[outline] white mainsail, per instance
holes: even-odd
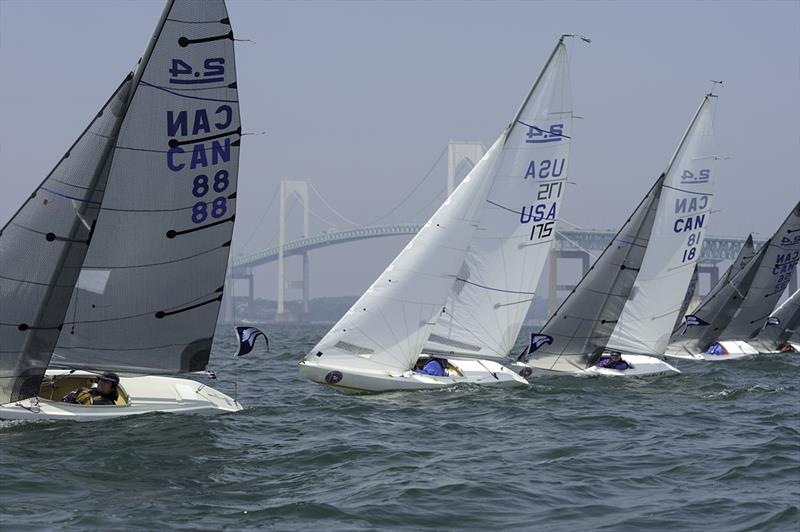
[[[305,357],[309,360],[323,359],[328,365],[365,371],[405,371],[412,368],[452,286],[478,222],[478,216],[492,183],[504,139],[502,135],[464,180],[404,249],[361,297]]]
[[[608,349],[629,353],[660,356],[664,354],[675,323],[681,310],[686,288],[690,281],[700,253],[709,222],[713,193],[713,167],[716,159],[713,126],[716,96],[709,94],[704,99],[668,166],[649,243],[633,289],[608,344]]]
[[[50,366],[89,369],[100,368],[129,373],[164,374],[202,370],[206,368],[221,300],[235,214],[239,145],[241,132],[235,67],[233,35],[223,0],[195,1],[177,0],[168,2],[154,35],[138,67],[129,106],[114,146],[107,187],[89,251],[84,262],[82,277],[104,280],[92,289],[76,289]]]
[[[561,37],[511,124],[498,158],[493,184],[480,214],[479,225],[443,310],[424,348],[425,352],[484,358],[505,358],[513,347],[533,299],[535,290],[554,239],[560,203],[566,188],[572,127],[572,113],[567,50]]]

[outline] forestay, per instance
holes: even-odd
[[[572,113],[567,50],[561,37],[514,119],[503,134],[505,141],[499,154],[494,182],[481,212],[479,225],[443,310],[425,347],[425,352],[454,354],[484,358],[505,358],[512,349],[528,310],[555,235],[560,203],[566,188],[572,127]]]
[[[543,369],[566,372],[579,372],[589,366],[604,350],[634,285],[646,251],[666,175],[662,174],[627,221],[570,294],[547,322],[540,333],[551,338],[551,343],[542,345],[531,355],[530,365]]]
[[[84,260],[106,186],[109,156],[127,104],[131,81],[129,76],[118,88],[74,144],[69,149],[51,172],[0,232],[0,319],[0,405],[36,395],[55,346]]]
[[[628,353],[663,356],[683,302],[684,289],[690,282],[708,227],[713,195],[714,165],[716,158],[713,125],[717,96],[709,94],[703,100],[665,171],[666,175],[648,247],[633,289],[608,344],[609,349]]]
[[[235,213],[239,144],[241,131],[234,59],[233,34],[223,0],[196,1],[178,0],[168,3],[135,77],[132,98],[114,149],[107,189],[78,287],[73,296],[51,365],[58,367],[104,369],[130,373],[164,374],[201,370],[206,368],[222,294]]]
[[[746,340],[754,337],[760,330],[765,321],[776,306],[795,272],[800,256],[800,202],[798,202],[773,236],[765,245],[766,249],[761,263],[747,294],[733,318],[724,330],[721,337],[727,340]]]
[[[452,194],[371,286],[309,353],[305,359],[322,361],[337,367],[366,371],[406,371],[413,367],[454,282],[478,223],[479,212],[485,202],[502,148],[502,136],[490,149]]]

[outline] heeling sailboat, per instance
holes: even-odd
[[[632,376],[678,373],[677,369],[656,358],[662,356],[696,264],[711,205],[711,167],[715,157],[713,150],[713,106],[716,96],[709,94],[704,98],[664,172],[598,259],[521,356],[517,364],[522,375],[530,375],[534,369],[544,372],[591,373]],[[608,348],[623,351],[630,367],[623,371],[594,367]]]
[[[558,202],[563,193],[571,119],[565,45],[562,36],[522,105],[493,146],[409,244],[356,303],[300,363],[300,374],[314,381],[348,389],[371,391],[436,388],[462,383],[502,386],[526,385],[526,380],[489,358],[499,353],[510,337],[512,346],[517,333],[502,326],[485,358],[478,347],[469,352],[480,355],[469,359],[447,357],[447,375],[437,376],[414,372],[424,348],[431,339],[451,342],[443,347],[449,355],[453,347],[452,331],[464,325],[453,318],[454,300],[495,310],[495,293],[502,293],[501,304],[510,298],[520,306],[510,311],[501,310],[497,322],[522,322],[537,280],[525,279],[525,275],[537,278],[553,236]],[[530,258],[530,264],[518,266],[503,285],[522,289],[502,292],[484,289],[500,286],[493,269],[505,250],[508,259]],[[449,320],[441,330],[446,336],[430,336],[439,319]],[[465,321],[481,315],[480,311],[474,314],[459,314]],[[471,271],[481,275],[479,288]],[[463,340],[456,345],[472,348]],[[526,250],[540,247],[544,252]]]
[[[800,352],[800,290],[794,292],[787,300],[770,315],[755,338],[749,343],[758,349],[760,353],[795,352]]]
[[[800,258],[800,203],[797,203],[773,236],[759,249],[754,258],[745,265],[717,295],[717,301],[711,300],[709,305],[717,313],[712,313],[702,306],[693,316],[686,317],[688,325],[675,332],[672,338],[673,343],[667,354],[673,357],[700,360],[727,360],[756,355],[758,350],[746,342],[757,335],[788,285]]]
[[[201,371],[207,366],[222,294],[234,219],[240,130],[232,32],[224,1],[169,0],[143,58],[72,147],[0,233],[0,344],[0,418],[89,420],[158,411],[183,412],[240,411],[237,401],[200,383],[166,375]],[[59,402],[68,390],[91,385],[98,371],[121,372],[118,404],[98,407]]]
[[[555,237],[560,206],[566,187],[572,131],[572,111],[567,50],[562,36],[511,124],[516,124],[498,162],[497,174],[481,214],[478,228],[440,316],[424,347],[424,353],[454,357],[484,358],[504,360],[512,350],[534,297],[534,293]]]

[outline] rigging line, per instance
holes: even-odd
[[[581,246],[580,244],[566,236],[562,231],[556,231],[556,234],[573,245],[580,250],[586,253],[595,261],[597,260],[598,256],[593,253],[587,249]]]
[[[444,307],[443,312],[449,316],[451,320],[464,330],[474,337],[478,344],[485,347],[499,356],[504,357],[505,355],[496,351],[479,337],[477,335],[471,328],[467,327],[462,323],[451,313]],[[483,327],[484,332],[491,336],[489,332]]]
[[[371,226],[382,220],[383,220],[392,214],[410,198],[431,175],[448,149],[449,145],[445,145],[436,160],[425,175],[403,199],[385,214],[363,225],[366,226]]]
[[[261,217],[257,223],[254,227],[251,233],[244,243],[240,248],[244,251],[247,247],[260,228],[266,216],[270,210],[276,198],[280,188],[279,186],[276,186],[273,194],[266,209],[263,212]]]
[[[143,80],[139,83],[148,87],[163,91],[169,94],[188,99],[200,100],[205,101],[213,102],[232,103],[238,104],[239,100],[218,99],[195,96],[185,95],[157,85],[151,84]],[[220,89],[227,88],[227,86],[222,86],[218,87],[205,87],[208,89]]]
[[[328,203],[314,186],[312,182],[308,180],[308,184],[312,190],[322,202],[324,205],[330,209],[330,211],[347,223],[356,227],[362,227],[359,223],[350,220],[341,214]]]

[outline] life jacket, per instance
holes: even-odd
[[[418,372],[434,376],[447,376],[446,368],[444,363],[438,359],[432,359],[426,363],[424,367]]]
[[[96,390],[88,388],[80,388],[70,393],[61,401],[75,404],[90,405],[98,404],[101,405],[112,405],[116,403],[111,398],[100,395]]]
[[[601,368],[612,369],[622,371],[630,368],[629,364],[623,360],[616,363],[613,362],[611,358],[603,358],[598,362],[597,367]]]

